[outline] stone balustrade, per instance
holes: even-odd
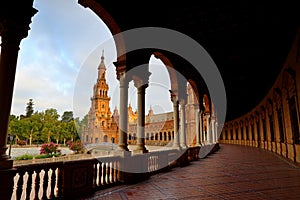
[[[157,151],[136,155],[132,154],[127,157],[119,156],[111,156],[95,158],[90,158],[79,160],[68,160],[53,162],[29,164],[25,165],[14,166],[14,185],[12,193],[12,199],[68,199],[90,194],[95,191],[114,186],[125,182],[120,179],[121,176],[127,176],[125,183],[145,180],[152,175],[174,167],[188,165],[188,163],[199,159],[199,155],[200,147],[191,147],[183,150],[172,149],[161,151]],[[139,168],[131,168],[134,170],[142,170],[137,173],[130,171],[130,167],[134,166]],[[219,148],[213,148],[213,152]]]

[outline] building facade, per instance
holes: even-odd
[[[93,89],[93,94],[91,98],[91,106],[88,115],[88,122],[87,127],[83,127],[82,134],[82,140],[84,144],[92,144],[104,142],[109,142],[118,143],[119,139],[119,112],[116,107],[112,113],[109,106],[111,98],[108,95],[109,87],[106,78],[106,66],[104,62],[104,56],[102,51],[101,60],[98,69],[98,77]],[[145,144],[159,146],[172,145],[174,138],[174,116],[173,112],[162,113],[156,115],[151,107],[145,117]],[[199,107],[197,98],[190,84],[187,84],[187,95],[185,109],[181,109],[180,112],[184,110],[186,118],[184,121],[185,125],[186,142],[188,146],[192,146],[196,145],[196,138],[195,133],[197,128],[196,123],[199,123],[198,111]],[[138,112],[133,110],[132,106],[129,103],[128,110],[128,125],[127,132],[128,144],[137,144],[137,128]],[[201,141],[206,140],[207,125],[205,117],[200,117],[201,121],[201,132],[203,130]],[[197,116],[198,120],[196,120]]]

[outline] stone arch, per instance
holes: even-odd
[[[117,52],[118,61],[124,61],[126,60],[126,56],[125,51],[126,53],[126,47],[124,39],[120,33],[122,31],[119,26],[110,14],[111,13],[107,12],[101,4],[96,2],[92,0],[79,0],[78,3],[84,7],[87,8],[87,7],[91,9],[106,25],[112,34],[112,35],[120,34],[118,36],[114,38]]]
[[[276,87],[275,89],[274,87],[273,96],[274,107],[276,114],[276,120],[278,124],[278,132],[279,130],[278,138],[281,143],[282,143],[285,141],[286,141],[285,131],[284,114],[283,109],[282,92],[280,88]]]
[[[178,96],[178,83],[176,71],[173,64],[168,57],[163,54],[164,53],[158,52],[153,52],[154,57],[161,60],[165,66],[168,72],[171,84],[171,86],[170,90],[173,92]]]
[[[288,113],[287,114],[289,115],[292,134],[293,143],[300,144],[300,139],[299,120],[300,116],[299,115],[299,110],[298,97],[296,85],[296,72],[294,69],[290,68],[286,68],[284,71],[283,80],[282,82],[285,94],[283,98],[287,98],[287,103],[286,101],[288,109]]]
[[[269,127],[269,131],[271,140],[271,142],[275,142],[275,130],[274,125],[275,127],[274,119],[274,115],[273,108],[274,104],[272,99],[270,98],[268,98],[267,101],[267,110]]]
[[[199,90],[194,80],[190,79],[189,78],[188,82],[193,91],[195,95],[196,99],[194,99],[194,103],[197,104],[199,104],[199,106],[203,105],[203,98],[200,97],[204,95],[201,94],[201,90]],[[201,106],[200,109],[203,109]]]
[[[210,114],[211,112],[211,108],[209,98],[207,94],[204,94],[203,97],[203,105],[205,114]]]

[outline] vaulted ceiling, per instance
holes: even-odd
[[[241,0],[221,1],[216,0],[196,1],[160,1],[156,0],[148,1],[123,1],[101,0],[92,0],[98,3],[106,10],[119,26],[122,31],[140,27],[163,27],[178,31],[189,36],[202,45],[214,60],[224,80],[228,103],[227,120],[235,118],[250,110],[261,100],[272,85],[280,70],[289,51],[299,25],[299,8],[294,1],[269,2],[265,1],[251,0]],[[79,0],[80,3],[88,0]]]

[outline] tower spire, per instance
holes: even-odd
[[[104,50],[102,50],[101,61],[98,67],[98,79],[105,78],[106,67],[104,61]]]

